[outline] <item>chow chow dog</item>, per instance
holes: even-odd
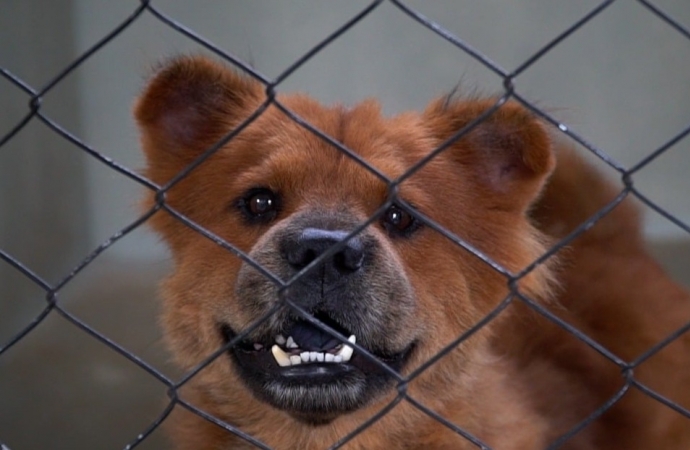
[[[553,243],[589,218],[617,195],[608,182],[570,151],[557,149],[544,125],[521,105],[490,99],[442,97],[420,112],[384,117],[373,99],[352,107],[324,106],[305,95],[278,95],[270,103],[264,85],[202,56],[188,56],[165,62],[150,80],[135,107],[150,180],[167,189],[147,196],[146,207],[161,206],[149,221],[173,251],[174,271],[162,287],[164,332],[178,363],[189,371],[216,353],[216,358],[193,376],[179,393],[186,407],[178,405],[168,426],[179,449],[319,449],[339,445],[353,449],[542,449],[554,443],[570,449],[690,448],[690,421],[683,412],[690,404],[690,343],[686,333],[651,357],[632,365],[636,358],[690,320],[689,296],[664,275],[643,249],[635,209],[627,199],[555,257],[542,257]],[[590,346],[553,321],[561,319],[599,343]],[[674,402],[675,410],[642,393],[643,385]],[[600,410],[614,396],[614,406]]]

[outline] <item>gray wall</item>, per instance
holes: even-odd
[[[90,218],[87,209],[86,165],[84,155],[34,117],[31,121],[0,149],[0,247],[49,283],[55,283],[83,258],[89,247]],[[75,55],[73,13],[69,3],[43,5],[43,14],[36,14],[38,1],[11,1],[0,4],[0,65],[37,89],[41,88]],[[0,260],[0,343],[9,336],[6,318],[23,317],[45,305],[45,292],[7,264]],[[77,80],[72,76],[48,92],[41,110],[46,116],[56,119],[66,128],[78,134],[80,130],[81,112],[76,104],[80,95]],[[3,78],[0,82],[0,141],[27,115],[30,96]],[[27,27],[17,21],[17,17],[33,17],[33,27]],[[36,29],[43,31],[36,35]]]

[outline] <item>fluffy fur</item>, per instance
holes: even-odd
[[[170,346],[181,367],[191,369],[275,307],[279,310],[195,376],[180,394],[195,406],[275,449],[327,449],[397,397],[396,381],[379,373],[357,349],[350,370],[327,382],[287,382],[276,367],[263,366],[261,353],[242,348],[242,342],[271,345],[270,337],[304,321],[303,314],[285,305],[291,303],[340,332],[353,332],[360,347],[411,374],[507,299],[510,304],[493,320],[412,379],[404,388],[409,398],[496,449],[544,448],[582,420],[622,386],[621,369],[510,295],[509,279],[417,218],[416,227],[396,228],[408,204],[512,273],[518,273],[545,252],[549,244],[583,222],[615,194],[607,182],[569,151],[558,152],[558,165],[550,138],[538,120],[518,105],[508,102],[391,191],[384,181],[269,104],[256,119],[165,193],[165,204],[225,240],[284,282],[306,267],[305,274],[284,290],[247,262],[193,230],[162,209],[150,221],[172,249],[176,268],[163,286],[163,323]],[[514,283],[520,294],[582,330],[625,361],[631,361],[690,318],[690,297],[662,273],[643,248],[636,210],[627,200],[572,244],[556,267],[550,259]],[[263,86],[203,57],[182,57],[165,64],[151,80],[138,101],[135,112],[147,161],[146,176],[162,186],[266,103]],[[323,106],[304,95],[277,96],[282,105],[348,148],[391,180],[396,178],[494,105],[493,99],[432,102],[425,111],[384,118],[373,100],[351,108]],[[632,388],[617,405],[566,443],[563,448],[684,449],[690,445],[690,421]],[[469,449],[477,446],[405,399],[346,445],[353,449]],[[690,341],[686,334],[634,370],[635,378],[686,407],[690,406]],[[255,448],[241,438],[179,407],[169,428],[179,449]],[[313,236],[327,236],[340,246],[331,257],[311,265],[304,252],[323,253],[321,246],[304,248],[304,241]],[[339,241],[391,198],[396,203],[348,243]],[[272,197],[270,216],[246,212],[255,192]],[[562,286],[554,291],[555,276]]]

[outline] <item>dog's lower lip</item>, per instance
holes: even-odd
[[[347,373],[357,369],[349,364],[343,363],[341,364],[315,364],[300,366],[293,366],[280,368],[280,376],[288,383],[293,382],[300,383],[326,384]]]

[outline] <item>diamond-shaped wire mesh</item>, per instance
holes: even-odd
[[[407,402],[480,448],[490,447],[459,424],[454,423],[408,394],[407,385],[497,317],[510,305],[519,303],[532,309],[549,321],[564,329],[615,365],[621,372],[621,385],[614,395],[551,444],[549,448],[558,448],[610,409],[631,389],[636,389],[690,419],[690,411],[637,380],[635,369],[688,331],[690,323],[672,333],[632,361],[623,360],[604,346],[519,290],[520,281],[608,214],[627,197],[636,197],[653,212],[662,216],[684,232],[690,233],[690,225],[648,197],[635,183],[636,176],[690,134],[690,125],[628,168],[556,118],[552,112],[533,102],[517,87],[520,76],[539,64],[606,11],[615,1],[597,2],[581,17],[545,43],[512,70],[506,70],[477,48],[468,43],[472,36],[459,36],[424,15],[423,7],[415,8],[396,0],[370,2],[292,62],[275,77],[266,76],[245,60],[227,52],[204,37],[204,30],[187,28],[183,19],[166,14],[154,1],[142,0],[125,19],[73,60],[63,61],[60,69],[46,77],[44,83],[35,85],[15,74],[5,61],[0,61],[1,80],[17,95],[24,95],[27,108],[9,130],[0,130],[0,153],[32,124],[40,123],[80,152],[112,171],[155,193],[155,205],[85,254],[71,270],[51,282],[22,258],[0,247],[0,258],[12,271],[42,293],[45,303],[37,314],[5,342],[0,342],[0,370],[12,371],[11,349],[35,333],[48,318],[61,315],[75,330],[81,330],[80,339],[90,340],[130,361],[167,393],[169,401],[160,408],[160,414],[125,444],[104,443],[104,448],[116,447],[132,448],[146,442],[175,408],[185,408],[259,448],[271,448],[233,423],[226,423],[186,399],[180,393],[183,387],[217,358],[259,326],[280,308],[287,308],[344,342],[345,338],[311,317],[308,311],[287,298],[224,346],[209,356],[194,369],[179,376],[170,376],[72,311],[62,300],[62,294],[109,249],[135,232],[155,213],[164,210],[185,225],[252,266],[274,283],[282,292],[317,264],[339,251],[344,243],[331,248],[289,280],[282,280],[255,261],[237,246],[197,224],[166,202],[166,193],[195,170],[273,105],[300,126],[363,167],[388,185],[390,196],[368,220],[353,229],[344,242],[375,222],[393,204],[403,207],[418,220],[456,245],[462,247],[503,277],[511,293],[484,318],[444,347],[437,355],[406,376],[400,375],[359,345],[354,348],[396,379],[398,395],[386,406],[330,448],[341,448],[403,401]],[[440,45],[452,45],[459,54],[468,55],[500,79],[503,89],[496,97],[494,105],[397,178],[390,179],[336,139],[326,134],[290,109],[276,97],[290,77],[299,77],[299,70],[350,33],[357,33],[357,27],[384,5],[394,8],[405,16],[408,26],[425,28],[436,34]],[[623,187],[618,196],[519,273],[513,273],[434,221],[434,217],[426,217],[397,197],[397,187],[498,110],[508,101],[517,102],[610,167],[622,179]],[[145,18],[155,21],[203,48],[263,85],[266,99],[251,115],[162,187],[143,177],[135,168],[119,163],[75,134],[44,108],[55,90],[99,52],[126,36],[127,30]],[[641,0],[636,3],[647,12],[649,20],[664,24],[690,43],[690,29],[654,2]],[[23,302],[24,298],[3,298],[0,303]]]

